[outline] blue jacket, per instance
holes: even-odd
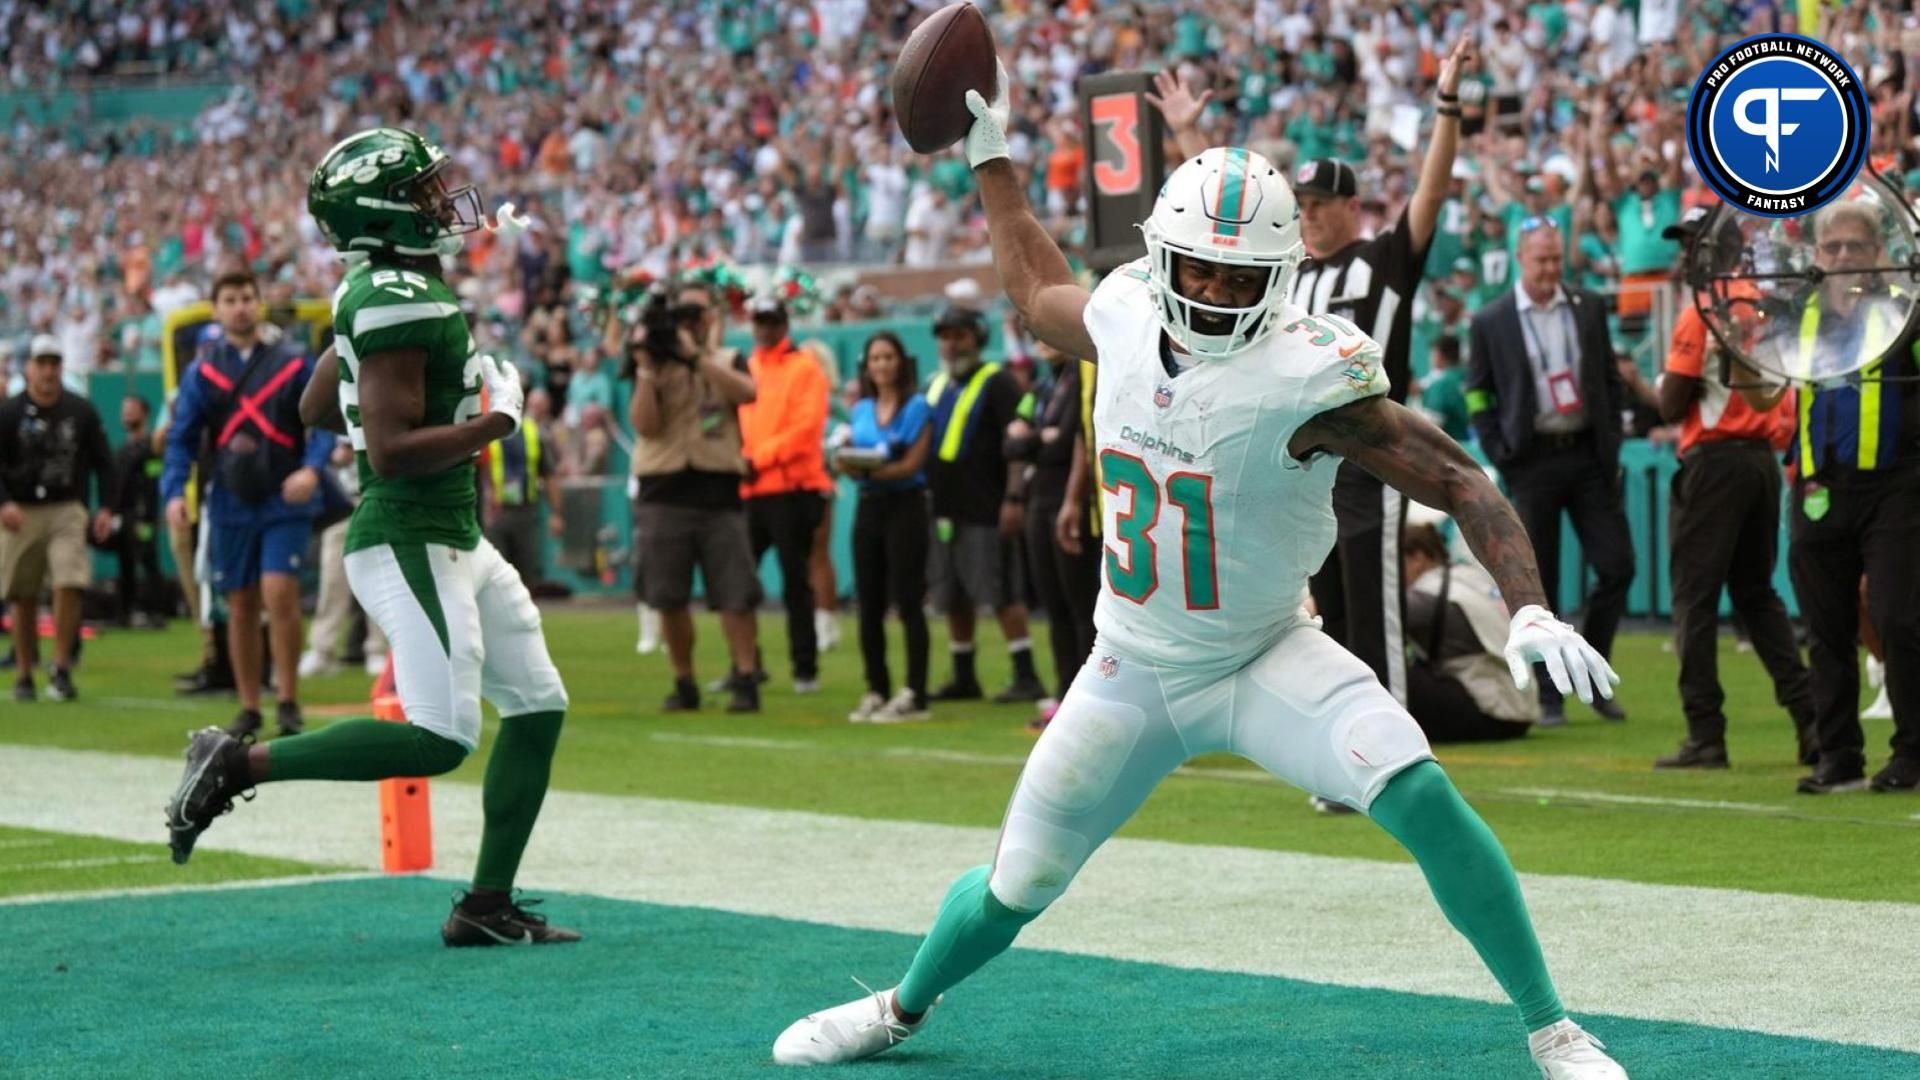
[[[259,344],[244,354],[224,339],[204,341],[195,360],[186,369],[172,407],[161,486],[165,501],[184,495],[189,473],[201,453],[203,436],[213,444],[207,508],[216,522],[231,525],[319,515],[324,501],[320,492],[303,504],[290,507],[280,495],[280,484],[297,469],[307,466],[323,477],[337,438],[330,432],[305,430],[298,417],[298,401],[313,372],[315,359],[293,343]],[[249,363],[260,349],[268,350],[248,376]],[[254,487],[253,498],[242,487]]]

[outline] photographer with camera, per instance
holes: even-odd
[[[634,509],[635,543],[644,602],[659,613],[676,682],[663,707],[670,712],[697,709],[701,699],[693,668],[694,629],[690,611],[693,568],[700,566],[709,605],[719,614],[732,659],[728,712],[758,711],[755,610],[761,598],[740,490],[747,471],[737,410],[757,397],[745,357],[720,345],[725,316],[710,286],[689,283],[672,290],[656,289],[640,315],[644,357],[636,358],[630,419],[637,438],[632,460],[638,491]]]

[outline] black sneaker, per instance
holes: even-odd
[[[251,800],[246,777],[233,775],[235,764],[244,760],[234,750],[248,742],[237,739],[218,728],[209,726],[191,734],[183,779],[166,807],[173,862],[184,865],[189,859],[198,837],[215,818],[231,811],[235,797]]]
[[[227,734],[236,739],[248,739],[256,735],[264,725],[263,717],[258,709],[242,708],[225,730]]]
[[[77,688],[73,685],[69,669],[54,667],[51,672],[48,685],[48,697],[55,702],[71,701],[78,696]]]
[[[1920,759],[1896,757],[1890,760],[1889,764],[1872,778],[1869,786],[1872,791],[1884,793],[1897,792],[1910,792],[1920,788]]]
[[[442,928],[442,940],[449,947],[465,947],[507,945],[532,945],[578,942],[582,937],[577,931],[550,925],[544,916],[532,913],[528,909],[542,902],[536,898],[509,901],[488,912],[474,912],[467,907],[471,894],[461,893],[456,896],[453,908]]]
[[[734,673],[730,670],[729,674],[715,679],[708,683],[705,688],[708,693],[721,693],[729,691],[733,685],[735,677]],[[756,668],[752,677],[753,681],[756,686],[764,685],[770,681],[770,674],[763,668]]]
[[[663,711],[670,712],[697,711],[700,707],[700,689],[693,679],[676,679],[674,690],[664,700],[662,704]]]
[[[35,701],[37,696],[35,684],[30,675],[22,675],[15,682],[13,697],[16,702],[23,703],[30,703]]]
[[[1819,764],[1811,775],[1802,778],[1797,785],[1797,792],[1804,794],[1824,794],[1863,791],[1867,786],[1863,765],[1857,762],[1828,759]]]
[[[212,696],[232,694],[236,691],[237,685],[230,672],[203,668],[190,679],[176,683],[175,693],[186,696]]]
[[[726,711],[730,713],[757,713],[761,710],[760,695],[761,680],[753,676],[738,675],[731,680],[730,690]]]
[[[932,692],[929,698],[933,701],[963,701],[980,700],[985,696],[977,681],[956,681],[951,681]]]
[[[1810,767],[1818,764],[1819,758],[1818,740],[1811,730],[1799,732],[1798,739],[1798,750],[1797,759],[1799,764]]]
[[[1543,702],[1541,718],[1535,722],[1535,726],[1543,728],[1555,728],[1567,726],[1564,704],[1560,701]]]
[[[1617,699],[1609,699],[1596,696],[1590,707],[1597,714],[1604,720],[1615,722],[1624,722],[1627,718],[1627,712]]]
[[[300,707],[297,702],[287,701],[279,701],[276,710],[276,721],[280,737],[302,734],[305,727]]]
[[[1676,752],[1656,760],[1654,769],[1725,769],[1730,766],[1725,744],[1702,744],[1689,739],[1682,743]]]
[[[993,704],[1010,704],[1039,701],[1049,696],[1047,689],[1036,676],[1024,676],[1016,679],[1013,683],[993,697]]]

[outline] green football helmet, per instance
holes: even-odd
[[[331,148],[309,180],[308,209],[324,234],[343,254],[385,252],[408,256],[449,255],[460,250],[465,235],[485,224],[479,194],[472,185],[449,190],[444,172],[450,160],[443,150],[409,129],[382,127],[356,133]]]

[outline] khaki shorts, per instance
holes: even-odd
[[[36,600],[50,572],[54,589],[85,589],[91,582],[91,558],[87,543],[89,516],[83,503],[75,502],[21,506],[25,522],[17,533],[0,529],[0,591],[8,600]]]

